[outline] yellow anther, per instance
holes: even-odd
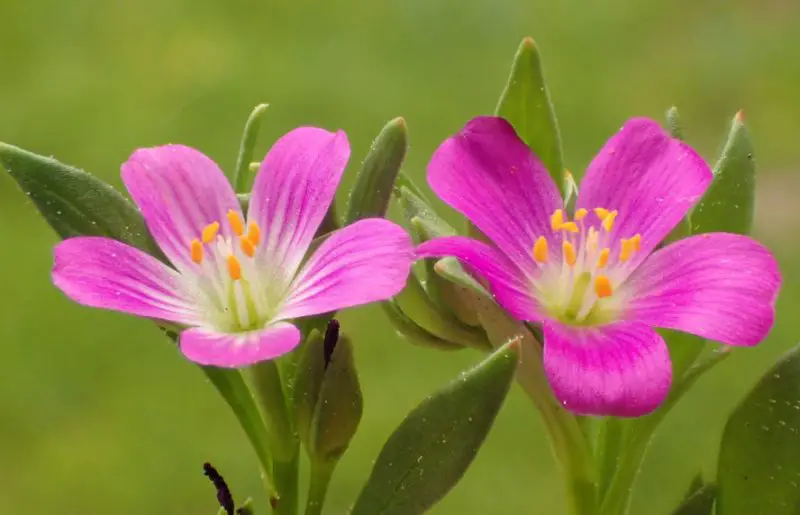
[[[220,226],[219,222],[213,222],[205,227],[202,231],[202,239],[203,243],[211,243],[216,237],[218,233]]]
[[[239,261],[234,255],[230,255],[227,259],[227,265],[230,278],[235,281],[241,279],[242,275],[241,263]]]
[[[600,298],[608,297],[612,295],[613,291],[611,283],[608,277],[604,275],[599,275],[595,277],[595,282],[594,286],[596,295]]]
[[[576,223],[574,222],[566,222],[561,225],[560,229],[566,231],[573,233],[578,233],[579,229]]]
[[[197,264],[202,264],[204,254],[203,250],[203,246],[200,240],[196,239],[193,239],[190,244],[190,253],[192,261]]]
[[[248,229],[247,238],[255,247],[259,245],[261,236],[261,232],[260,228],[258,224],[254,222],[250,222],[248,225]]]
[[[633,239],[622,239],[621,242],[620,256],[619,258],[621,262],[625,262],[630,258],[633,253],[635,249],[635,243]]]
[[[606,209],[602,208],[595,208],[594,211],[596,215],[601,221],[604,220],[609,215],[610,211]]]
[[[632,237],[631,240],[633,242],[634,250],[636,251],[640,251],[641,249],[641,238],[642,240],[641,234],[637,234]]]
[[[600,252],[597,262],[597,268],[600,269],[604,268],[607,264],[610,256],[610,248],[603,248]]]
[[[608,232],[611,232],[614,224],[615,219],[618,214],[618,210],[614,210],[609,212],[607,216],[603,219],[602,224],[603,228]]]
[[[548,260],[548,242],[544,236],[540,236],[536,241],[533,248],[533,256],[536,262],[541,263],[546,263]]]
[[[579,208],[581,209],[576,210],[575,217],[574,217],[576,221],[580,221],[584,219],[587,215],[588,214],[588,210],[584,208]]]
[[[240,215],[235,211],[231,209],[227,213],[227,218],[232,230],[236,235],[241,236],[244,232],[244,224],[242,219]]]
[[[559,230],[562,226],[564,222],[564,214],[562,209],[557,209],[551,216],[551,227],[553,231]]]
[[[574,266],[577,260],[576,250],[572,243],[567,241],[563,241],[563,250],[564,258],[566,262],[569,266]]]
[[[242,237],[240,243],[241,249],[247,256],[252,258],[254,255],[256,250],[256,246],[248,237]]]

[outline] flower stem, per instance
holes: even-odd
[[[272,499],[273,511],[274,515],[297,515],[298,511],[298,484],[299,462],[299,449],[296,445],[294,448],[294,456],[286,461],[275,461],[273,464],[273,472],[277,493],[277,497]]]
[[[275,461],[289,461],[297,453],[296,449],[298,440],[289,416],[287,401],[278,367],[275,361],[263,361],[251,367],[252,377],[252,382],[258,403],[261,409],[261,413],[271,441],[271,452]]]
[[[312,462],[310,473],[310,480],[305,511],[305,515],[321,515],[324,503],[335,465],[335,462]]]

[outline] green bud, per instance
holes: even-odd
[[[723,232],[742,234],[749,234],[752,223],[754,207],[755,177],[756,173],[752,147],[744,121],[743,114],[741,110],[734,117],[726,144],[714,169],[714,180],[705,195],[691,215],[692,233]]]
[[[356,181],[349,199],[346,219],[347,223],[370,217],[383,217],[387,212],[394,184],[408,149],[408,141],[407,126],[404,118],[396,118],[386,124],[374,142],[357,176]]]
[[[310,428],[308,446],[309,454],[314,461],[336,462],[347,448],[356,432],[362,416],[363,407],[361,390],[354,361],[352,344],[345,335],[341,335],[337,342],[326,337],[323,348],[324,373],[319,392],[318,398]]]
[[[318,400],[325,369],[324,348],[324,337],[318,330],[312,330],[301,348],[296,370],[294,392],[294,422],[301,442],[308,448],[309,437],[311,425]],[[338,338],[338,322],[332,321],[329,325],[328,334],[335,330],[335,337]]]
[[[673,106],[667,110],[666,115],[667,125],[667,129],[671,137],[681,140],[683,140],[683,132],[677,107]]]
[[[362,415],[362,396],[353,358],[353,349],[348,337],[339,334],[339,323],[333,319],[328,325],[324,338],[316,329],[309,335],[298,363],[295,386],[295,402],[294,413],[295,425],[301,440],[313,462],[335,462],[346,449],[355,433]]]

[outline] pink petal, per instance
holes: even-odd
[[[634,417],[644,415],[654,410],[663,402],[670,388],[672,372],[668,350],[664,341],[654,330],[642,324],[624,322],[595,327],[569,327],[556,322],[544,322],[544,365],[546,374],[555,395],[567,409],[579,414],[589,415]]]
[[[256,221],[261,226],[264,236],[264,244],[259,247],[259,259],[269,267],[284,272],[283,280],[288,282],[294,274],[302,261],[318,227],[334,198],[335,192],[350,155],[349,145],[345,132],[332,133],[319,128],[303,127],[291,131],[276,142],[263,161],[255,182],[249,206],[248,220]]]
[[[171,321],[187,325],[197,323],[198,316],[192,303],[182,296],[178,273],[146,253],[117,241],[100,237],[76,237],[61,242],[55,248],[52,276],[54,284],[71,299],[83,305],[123,312],[144,317]]]
[[[168,145],[137,150],[122,167],[122,179],[131,196],[138,206],[152,235],[165,254],[176,267],[194,269],[190,256],[190,242],[196,238],[200,238],[203,228],[212,223],[221,221],[221,234],[229,236],[230,231],[226,221],[226,214],[230,209],[241,214],[239,203],[229,183],[220,169],[211,159],[198,151],[182,145]]]
[[[662,241],[706,191],[712,179],[712,173],[702,158],[686,144],[671,138],[655,121],[639,118],[630,120],[606,144],[590,165],[581,184],[576,207],[591,209],[598,207],[618,211],[611,241],[617,241],[617,252],[619,247],[619,238],[628,238],[638,233],[642,236],[641,248],[627,264],[631,270]]]
[[[768,249],[749,237],[723,233],[709,233],[695,236],[681,240],[655,252],[634,272],[623,286],[625,295],[631,299],[627,318],[653,326],[680,330],[731,345],[755,345],[765,338],[773,325],[775,313],[775,303],[781,280],[778,264]]]
[[[210,329],[202,328],[193,328],[183,331],[180,335],[180,348],[184,355],[190,360],[202,365],[231,368],[244,367],[263,361],[273,359],[292,351],[301,341],[300,331],[294,325],[284,322],[278,322],[256,331],[230,334],[216,332]]]
[[[428,166],[428,181],[438,196],[469,219],[504,253],[522,270],[529,271],[536,267],[531,254],[535,240],[542,235],[551,236],[549,216],[563,205],[557,187],[542,164],[519,138],[510,124],[501,118],[479,117],[469,122],[461,132],[447,140],[438,148]]]
[[[400,226],[383,219],[364,219],[331,234],[314,253],[291,286],[289,296],[278,316],[281,320],[330,312],[339,309],[387,299],[400,292],[406,283],[412,261],[412,246],[409,236]]]
[[[498,304],[516,318],[523,321],[537,321],[542,319],[539,308],[532,294],[532,286],[523,273],[500,252],[477,240],[459,236],[452,236],[430,240],[418,246],[415,252],[418,258],[442,257],[451,256],[455,257],[472,270],[487,281],[489,289]]]

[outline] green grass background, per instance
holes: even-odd
[[[402,114],[410,127],[411,148],[405,169],[422,184],[426,161],[436,146],[473,116],[492,112],[521,37],[531,34],[539,44],[562,129],[567,167],[578,171],[627,117],[638,115],[660,117],[671,104],[679,105],[689,141],[713,162],[733,113],[745,108],[761,176],[758,232],[780,257],[785,279],[776,328],[769,340],[756,349],[742,350],[707,376],[667,419],[654,443],[634,500],[633,514],[667,514],[697,470],[713,471],[720,428],[733,405],[777,356],[795,342],[798,289],[797,214],[791,190],[800,156],[800,4],[789,0],[667,1],[608,0],[604,2],[488,0],[321,1],[169,0],[0,0],[0,139],[84,168],[120,187],[119,166],[136,147],[178,142],[198,147],[227,168],[234,164],[241,128],[253,104],[271,102],[260,137],[259,154],[283,133],[302,123],[347,130],[354,153],[342,191],[346,191],[373,138],[386,120]],[[219,466],[239,498],[253,494],[263,504],[255,461],[237,424],[198,369],[185,361],[148,321],[80,307],[66,300],[50,283],[51,250],[56,238],[9,178],[0,175],[0,475],[0,514],[215,514],[214,492],[200,471],[205,459]],[[414,405],[480,356],[472,352],[445,353],[414,347],[396,337],[376,306],[347,312],[341,321],[355,335],[366,413],[357,438],[341,463],[331,489],[328,514],[344,513],[365,479],[384,439]],[[515,388],[486,444],[462,482],[432,513],[562,513],[562,489],[537,417],[527,399]]]

